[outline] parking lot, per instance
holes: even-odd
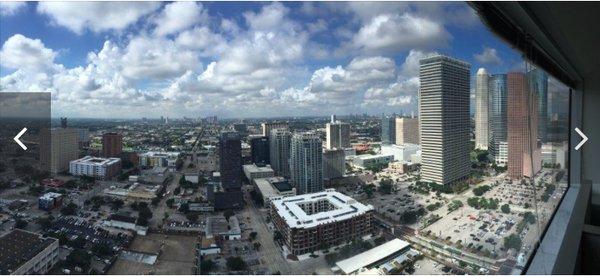
[[[119,232],[115,234],[97,226],[94,226],[83,219],[75,217],[62,217],[55,220],[50,229],[46,232],[57,234],[57,235],[64,234],[70,240],[75,240],[82,237],[86,241],[92,244],[106,245],[114,251],[118,251],[127,246],[131,240],[133,236]]]

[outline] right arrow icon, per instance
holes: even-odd
[[[579,150],[581,146],[587,142],[588,141],[588,137],[584,134],[582,133],[580,129],[576,127],[575,130],[583,139],[581,140],[579,144],[576,145],[575,150]]]

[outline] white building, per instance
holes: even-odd
[[[120,172],[121,166],[121,158],[104,158],[88,156],[84,157],[70,162],[70,170],[69,172],[73,175],[84,176],[88,176],[93,177],[97,179],[108,179],[116,175]]]
[[[272,177],[275,175],[274,171],[271,167],[270,165],[260,166],[259,166],[255,164],[251,164],[247,165],[243,165],[243,171],[247,179],[251,182],[255,179],[258,178],[263,178]]]
[[[15,229],[1,236],[0,237],[0,274],[5,275],[43,275],[48,273],[51,269],[59,260],[59,241],[54,238],[46,237],[27,231],[19,229]]]
[[[390,154],[386,155],[380,154],[375,155],[366,154],[362,155],[359,155],[355,156],[350,159],[353,165],[362,168],[368,168],[366,167],[382,164],[387,164],[394,161],[394,156]]]
[[[344,150],[340,149],[324,149],[323,152],[323,179],[329,180],[331,179],[340,178],[344,176],[346,168],[345,161],[345,157]]]
[[[403,144],[399,145],[391,144],[382,144],[381,147],[381,155],[394,155],[394,161],[400,161],[413,162],[410,157],[414,154],[417,154],[421,149],[420,145],[414,144]]]
[[[420,60],[420,80],[419,103],[422,156],[421,179],[427,182],[435,182],[439,184],[448,184],[465,178],[470,174],[471,166],[469,158],[470,150],[470,118],[469,114],[470,96],[470,64],[453,58],[439,55],[435,55]]]
[[[107,219],[103,222],[103,226],[133,231],[140,235],[146,235],[147,231],[147,227],[141,226],[136,224],[136,218],[124,215],[114,214]]]
[[[497,155],[493,157],[496,164],[496,165],[501,166],[506,166],[508,162],[508,143],[505,141],[500,141],[495,144],[498,148]]]
[[[373,272],[382,270],[380,274],[384,275],[390,272],[395,263],[400,264],[401,262],[395,262],[396,260],[407,259],[411,257],[415,257],[420,254],[416,250],[411,250],[409,243],[403,240],[397,238],[373,248],[349,258],[336,262],[336,266],[341,270],[342,274],[348,275],[355,274],[359,274],[366,270],[370,270]]]
[[[488,113],[489,95],[489,76],[487,72],[484,68],[480,68],[477,72],[476,78],[475,99],[475,148],[487,150],[489,141],[489,117]]]
[[[282,234],[283,242],[291,254],[298,255],[306,254],[327,247],[337,245],[357,239],[371,233],[373,225],[372,218],[373,206],[363,204],[349,197],[330,188],[320,192],[294,196],[272,201],[270,211],[272,221],[276,229]]]
[[[562,168],[565,168],[567,164],[567,143],[565,142],[563,143],[548,143],[542,144],[541,150],[542,160],[542,165],[558,165]]]

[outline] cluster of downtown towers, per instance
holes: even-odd
[[[489,75],[483,67],[477,71],[475,86],[475,147],[489,152],[496,165],[507,167],[508,176],[512,178],[530,177],[541,169],[541,143],[546,138],[548,90],[548,77],[542,70],[534,69],[527,72],[510,72],[506,74]],[[420,142],[422,149],[421,180],[445,185],[455,183],[469,177],[471,169],[470,156],[471,147],[470,142],[470,65],[463,61],[445,56],[437,55],[420,60],[419,122]],[[382,143],[393,143],[395,131],[395,116],[382,116]]]
[[[476,78],[476,130],[475,147],[488,150],[497,165],[508,166],[508,176],[514,178],[529,177],[540,169],[540,138],[545,135],[547,96],[547,76],[543,71],[535,69],[526,73],[512,72],[505,74],[488,75],[485,69],[479,69]],[[470,64],[448,56],[436,55],[420,60],[419,121],[419,134],[422,151],[421,180],[447,185],[468,178],[471,170],[470,155]],[[299,194],[323,191],[323,144],[318,134],[313,132],[291,133],[286,122],[262,123],[262,136],[250,139],[252,162],[257,163],[270,163],[276,174],[288,178]],[[221,134],[219,146],[221,182],[224,191],[241,198],[242,173],[241,136],[235,132],[225,132]],[[327,148],[349,147],[349,125],[333,120],[327,127],[328,134]],[[383,116],[382,121],[382,143],[393,141],[395,118]],[[343,167],[343,151],[340,159]]]

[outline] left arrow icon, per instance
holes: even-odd
[[[27,131],[27,128],[23,128],[13,139],[23,150],[27,150],[27,147],[19,140],[22,135]]]

